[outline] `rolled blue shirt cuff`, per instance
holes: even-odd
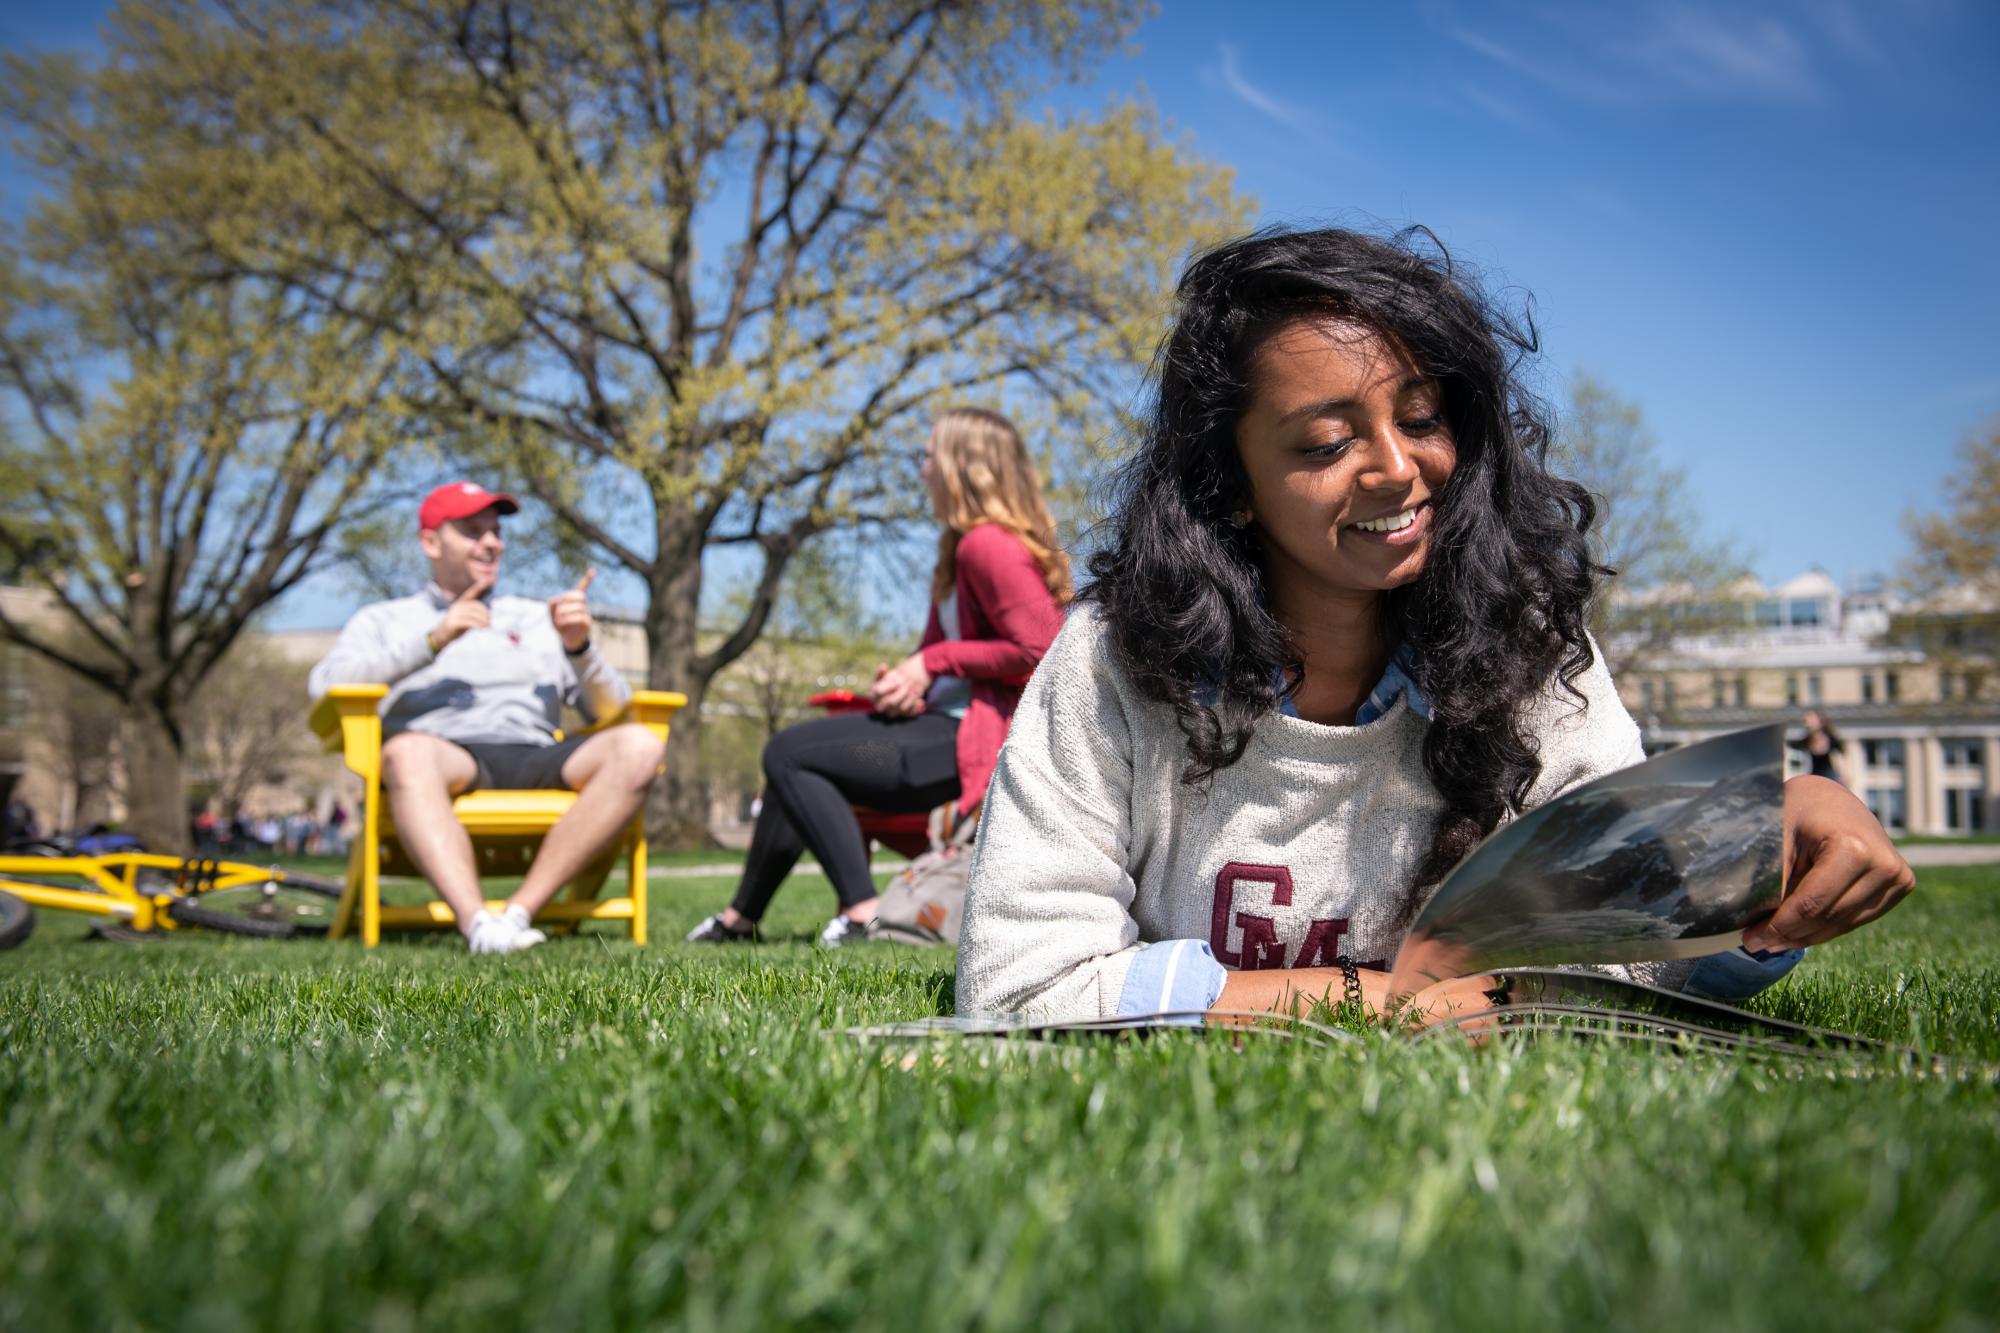
[[[1159,941],[1142,947],[1135,955],[1119,997],[1118,1013],[1122,1018],[1170,1012],[1185,1015],[1166,1021],[1175,1025],[1200,1026],[1202,1014],[1220,997],[1229,971],[1215,959],[1207,942],[1193,939]]]
[[[1749,952],[1740,947],[1697,959],[1683,987],[1684,992],[1700,998],[1724,1002],[1741,1001],[1757,995],[1790,972],[1805,957],[1806,949]]]

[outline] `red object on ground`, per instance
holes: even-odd
[[[928,850],[930,846],[929,817],[928,813],[894,814],[854,805],[854,811],[864,836],[912,859]],[[873,707],[867,697],[845,689],[821,691],[807,701],[832,715],[871,712]]]

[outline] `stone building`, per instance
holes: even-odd
[[[1641,724],[1649,751],[1769,722],[1787,722],[1791,738],[1803,737],[1803,711],[1817,709],[1846,742],[1839,774],[1892,832],[1945,836],[2000,831],[2000,676],[1994,669],[1992,613],[1975,607],[1895,605],[1878,581],[1861,581],[1846,591],[1817,569],[1773,588],[1746,582],[1731,589],[1722,606],[1703,607],[1698,631],[1675,636],[1618,680],[1622,697]],[[1791,772],[1805,769],[1803,755],[1789,751]]]

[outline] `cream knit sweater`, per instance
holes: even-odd
[[[1022,1012],[1046,1019],[1114,1016],[1134,956],[1144,944],[1181,938],[1205,942],[1226,966],[1305,967],[1345,954],[1367,966],[1386,967],[1401,939],[1394,907],[1412,881],[1443,803],[1422,767],[1421,748],[1428,722],[1402,699],[1366,726],[1324,726],[1274,712],[1262,718],[1241,761],[1218,773],[1207,796],[1179,782],[1186,746],[1169,707],[1143,698],[1118,666],[1096,607],[1077,607],[1024,691],[986,799],[962,929],[956,994],[960,1013]],[[1577,683],[1588,707],[1552,688],[1531,711],[1529,733],[1539,738],[1542,772],[1529,797],[1530,809],[1567,789],[1643,759],[1640,736],[1599,659]]]

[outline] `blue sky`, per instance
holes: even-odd
[[[1141,82],[1206,155],[1233,164],[1270,221],[1423,222],[1497,285],[1532,292],[1553,384],[1584,367],[1642,406],[1670,460],[1688,469],[1690,503],[1711,532],[1736,538],[1766,579],[1819,564],[1836,576],[1892,566],[1904,553],[1902,510],[1935,505],[1958,438],[2000,410],[2000,248],[2000,6],[1979,2],[1619,3],[1352,5],[1169,4],[1140,35],[1143,51],[1103,71],[1101,92]]]
[[[1134,46],[1060,101],[1086,107],[1142,91],[1202,155],[1232,166],[1268,221],[1428,226],[1495,286],[1533,295],[1553,391],[1582,367],[1642,407],[1669,460],[1688,470],[1688,502],[1710,533],[1736,539],[1761,577],[1777,580],[1817,563],[1839,578],[1892,567],[1903,555],[1902,512],[1936,505],[1957,439],[2000,411],[2000,248],[1993,244],[2000,192],[2000,7],[1980,0],[1792,0],[1729,4],[1635,0],[1628,3],[1214,4],[1165,0]],[[86,44],[102,5],[28,2],[0,9],[0,40],[9,48]],[[350,599],[322,590],[285,609],[288,623],[338,623]]]

